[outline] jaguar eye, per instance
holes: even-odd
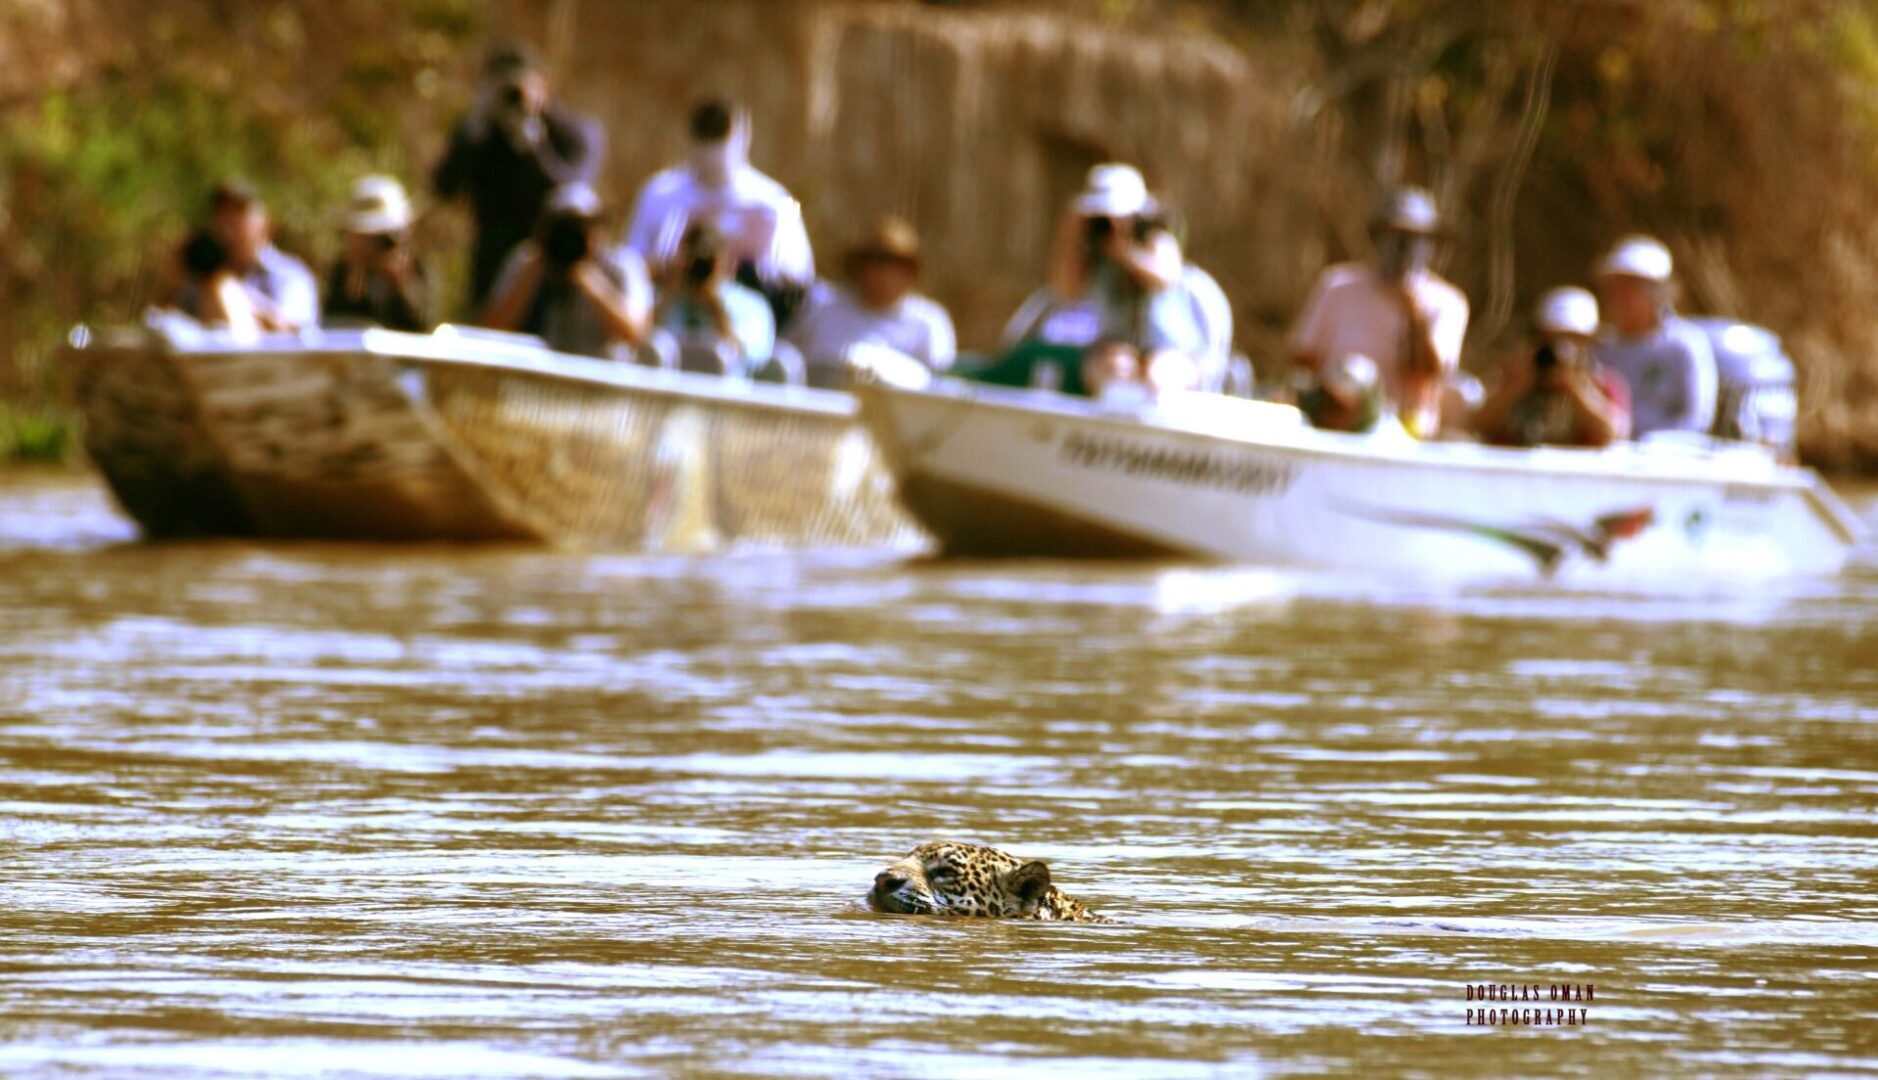
[[[941,866],[929,869],[927,873],[928,880],[936,884],[956,880],[957,871],[949,867]]]

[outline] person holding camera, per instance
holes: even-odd
[[[411,206],[403,186],[389,176],[367,176],[356,182],[346,214],[344,252],[330,276],[324,302],[326,323],[363,323],[408,332],[424,332],[432,325],[431,299],[433,292],[426,270],[413,253],[406,233],[411,221]]]
[[[1371,263],[1343,263],[1326,268],[1320,275],[1291,335],[1290,346],[1295,364],[1313,374],[1346,355],[1372,357],[1381,372],[1385,394],[1407,431],[1419,438],[1433,438],[1439,431],[1441,398],[1449,375],[1457,369],[1470,313],[1466,296],[1430,268],[1441,223],[1431,194],[1415,187],[1390,192],[1371,225],[1375,256]]]
[[[1563,286],[1543,295],[1534,314],[1539,341],[1531,356],[1518,359],[1504,372],[1500,383],[1475,414],[1475,427],[1483,441],[1494,445],[1528,447],[1544,445],[1601,448],[1629,434],[1628,390],[1621,376],[1596,363],[1594,353],[1600,322],[1598,302],[1587,290]]]
[[[659,280],[659,297],[653,318],[654,327],[670,341],[666,351],[676,352],[678,365],[686,369],[736,376],[749,376],[770,361],[776,350],[775,320],[769,304],[761,294],[735,281],[736,260],[733,249],[711,222],[698,222],[686,229],[680,242],[679,258],[667,263]]]
[[[250,341],[258,337],[262,327],[250,294],[237,275],[229,250],[211,229],[204,227],[193,231],[177,252],[175,269],[180,283],[177,307],[206,327],[227,331],[237,340]]]
[[[739,283],[766,296],[777,324],[786,324],[802,303],[815,279],[815,263],[800,204],[782,184],[757,169],[748,161],[752,132],[749,112],[725,100],[707,99],[694,106],[689,123],[690,149],[687,161],[657,173],[641,187],[625,240],[657,272],[682,263],[681,242],[693,223],[709,222],[726,244]]]
[[[502,269],[480,322],[489,328],[535,334],[559,352],[609,359],[647,344],[650,286],[643,266],[631,252],[606,246],[599,197],[584,183],[556,189],[531,239],[518,246]]]
[[[1158,207],[1138,169],[1125,164],[1107,163],[1091,168],[1085,188],[1070,202],[1059,219],[1052,245],[1048,283],[1059,304],[1085,306],[1091,317],[1089,343],[1127,344],[1138,357],[1135,367],[1125,371],[1120,359],[1128,349],[1090,349],[1084,364],[1105,368],[1086,372],[1085,386],[1140,378],[1156,390],[1197,388],[1201,376],[1197,359],[1206,347],[1205,335],[1183,283],[1185,264],[1179,243],[1157,216]]]
[[[181,273],[169,288],[167,304],[205,323],[223,322],[222,314],[236,309],[252,320],[261,332],[293,332],[318,325],[320,314],[319,283],[305,263],[273,245],[271,218],[256,191],[241,180],[227,180],[217,186],[210,195],[207,220],[186,245],[176,268]],[[246,294],[238,299],[226,294],[225,282],[231,278]]]
[[[604,157],[604,131],[596,121],[572,111],[553,100],[548,79],[530,50],[512,44],[493,51],[487,60],[476,106],[455,127],[447,151],[433,174],[433,188],[440,198],[468,197],[477,232],[471,257],[471,307],[485,303],[512,248],[529,237],[552,192],[566,184],[593,184]]]

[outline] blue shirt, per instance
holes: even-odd
[[[767,300],[759,292],[733,282],[726,282],[722,287],[722,294],[733,337],[749,367],[754,368],[770,360],[774,352],[776,335],[774,316]],[[661,317],[659,327],[673,334],[683,343],[709,341],[717,337],[715,322],[706,307],[682,295],[672,301]]]
[[[1630,389],[1633,437],[1640,438],[1654,431],[1709,432],[1714,422],[1718,389],[1718,373],[1708,337],[1699,327],[1671,313],[1655,331],[1631,339],[1612,335],[1599,344],[1597,360],[1623,377]]]

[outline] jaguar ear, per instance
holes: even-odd
[[[1052,884],[1050,870],[1044,862],[1032,860],[1009,872],[1008,885],[1013,895],[1026,905],[1039,903]]]

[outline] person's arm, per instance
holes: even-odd
[[[929,335],[927,345],[927,356],[921,358],[933,371],[946,371],[952,367],[956,359],[957,352],[955,328],[947,311],[936,302],[930,302]]]
[[[471,176],[475,173],[474,150],[469,118],[465,118],[458,123],[453,131],[445,154],[433,171],[432,188],[440,198],[448,199],[467,192]]]
[[[232,273],[222,272],[213,276],[204,286],[202,321],[222,323],[236,338],[254,338],[264,327],[258,316],[248,290]]]
[[[1572,403],[1579,445],[1600,448],[1610,445],[1618,436],[1618,428],[1610,403],[1588,374],[1577,370],[1567,370],[1558,372],[1556,385],[1567,394]]]
[[[610,337],[634,347],[642,346],[647,340],[649,325],[642,311],[636,311],[625,292],[614,285],[600,265],[590,258],[578,264],[571,272],[572,281],[598,313]]]
[[[776,331],[773,312],[760,294],[748,293],[745,297],[749,302],[738,305],[733,336],[742,349],[746,360],[758,364],[766,362],[775,354]]]
[[[1107,249],[1108,257],[1127,272],[1142,290],[1149,293],[1160,293],[1179,280],[1183,265],[1183,257],[1177,240],[1167,230],[1155,229],[1144,238],[1136,239],[1128,228],[1117,228],[1110,236]]]
[[[1084,217],[1072,206],[1068,206],[1059,217],[1052,243],[1047,278],[1049,289],[1059,301],[1073,301],[1081,298],[1087,288],[1088,268],[1087,238],[1088,230]]]
[[[1714,425],[1720,377],[1707,336],[1692,326],[1683,323],[1685,331],[1677,336],[1684,354],[1682,363],[1672,372],[1681,399],[1674,426],[1678,429],[1701,433],[1708,433]]]
[[[536,146],[536,161],[555,186],[573,183],[593,183],[600,169],[605,149],[605,130],[596,120],[559,108],[550,108],[543,116],[546,135]]]
[[[1291,333],[1288,342],[1292,360],[1298,366],[1308,371],[1318,371],[1330,358],[1325,354],[1330,325],[1330,285],[1331,273],[1327,270],[1319,275]]]
[[[432,312],[432,298],[434,291],[427,265],[400,248],[387,256],[387,272],[394,286],[386,326],[416,333],[427,330],[433,325]]]
[[[521,246],[513,256],[492,291],[490,300],[478,320],[486,327],[497,330],[514,331],[519,329],[544,281],[546,270],[545,262],[537,246],[531,241]]]
[[[321,309],[318,283],[310,269],[303,263],[289,256],[282,255],[279,272],[280,294],[276,300],[274,312],[284,330],[294,331],[319,326]]]
[[[1512,445],[1517,441],[1505,427],[1506,420],[1514,405],[1531,390],[1535,377],[1531,356],[1521,355],[1512,359],[1502,371],[1501,377],[1474,415],[1473,426],[1476,433],[1483,441],[1498,445]]]
[[[773,235],[769,244],[767,261],[775,274],[785,281],[806,286],[815,281],[815,264],[811,245],[800,205],[790,198],[786,207],[777,208]]]
[[[348,297],[355,272],[348,259],[343,257],[333,266],[324,295],[323,310],[328,316],[350,314],[352,309]]]

